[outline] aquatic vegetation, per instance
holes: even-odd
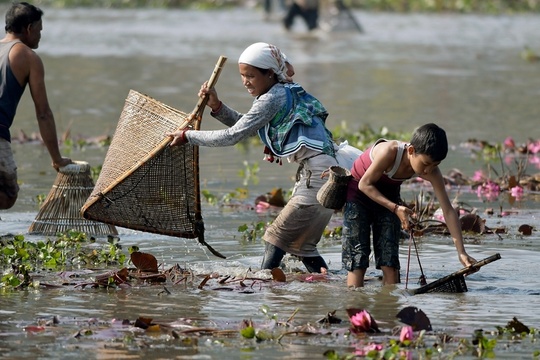
[[[69,231],[58,235],[56,239],[46,239],[35,242],[27,241],[23,235],[7,235],[0,238],[1,249],[0,254],[0,267],[4,269],[4,273],[0,282],[0,286],[17,288],[18,287],[39,286],[39,284],[34,284],[30,274],[39,270],[58,270],[77,265],[107,266],[119,264],[123,264],[126,256],[122,252],[118,237],[109,237],[107,244],[103,244],[101,248],[95,247],[95,238],[88,239],[85,233],[74,231]]]

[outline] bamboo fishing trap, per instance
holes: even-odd
[[[87,198],[95,187],[90,172],[90,167],[88,163],[83,161],[74,161],[73,163],[59,169],[54,183],[43,203],[36,217],[29,228],[29,234],[36,234],[53,236],[64,232],[73,230],[80,231],[93,236],[99,236],[118,235],[117,231],[114,225],[107,224],[100,222],[86,219],[81,215],[80,210]]]
[[[196,238],[216,256],[225,258],[204,241],[204,224],[201,212],[199,174],[199,147],[189,144],[174,147],[168,146],[172,140],[167,134],[185,128],[199,130],[207,98],[200,98],[193,112],[189,114],[173,108],[137,91],[131,90],[127,97],[115,132],[94,189],[81,209],[81,214],[86,218],[126,228],[153,233],[186,238]],[[216,83],[227,57],[221,55],[208,82],[208,87],[213,87]]]

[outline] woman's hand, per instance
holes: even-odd
[[[185,144],[189,142],[188,141],[185,134],[188,130],[189,129],[182,129],[172,133],[168,133],[167,136],[174,137],[169,145],[170,146],[180,146]]]
[[[207,106],[209,106],[212,110],[212,112],[217,112],[221,106],[221,102],[218,97],[217,92],[214,88],[208,88],[208,81],[207,81],[202,84],[202,85],[198,93],[199,97],[203,98],[208,95],[208,99]]]

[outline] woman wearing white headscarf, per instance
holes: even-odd
[[[320,173],[337,164],[332,135],[325,126],[325,121],[328,114],[323,105],[299,85],[292,82],[293,69],[282,52],[273,45],[261,42],[253,44],[244,50],[239,59],[239,70],[243,84],[247,90],[255,99],[249,111],[244,114],[230,108],[220,100],[215,89],[208,89],[206,81],[202,86],[198,96],[208,96],[207,106],[211,108],[211,115],[227,126],[227,129],[211,131],[197,131],[185,129],[173,133],[172,146],[188,143],[200,146],[231,146],[248,137],[258,134],[265,146],[266,159],[272,162],[282,163],[282,158],[299,164],[296,181],[292,196],[285,207],[274,221],[267,229],[263,237],[265,241],[265,253],[261,268],[268,269],[278,267],[286,252],[299,257],[310,272],[326,272],[328,266],[317,250],[317,245],[327,224],[332,216],[333,210],[324,208],[316,199],[317,192],[325,182]]]

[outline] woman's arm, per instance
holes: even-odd
[[[221,130],[209,131],[187,131],[185,135],[188,142],[195,145],[216,147],[225,146],[231,146],[250,136],[256,135],[258,130],[268,124],[282,107],[286,105],[286,94],[282,87],[278,87],[274,86],[269,92],[261,96],[254,101],[250,110],[245,114],[239,113],[223,104],[220,110],[214,116],[225,124],[232,124],[229,128]]]

